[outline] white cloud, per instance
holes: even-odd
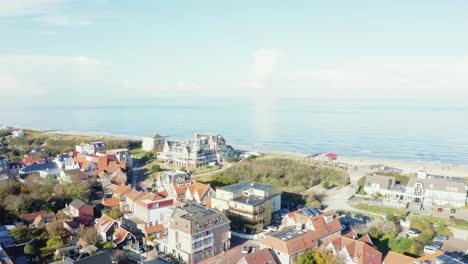
[[[53,94],[57,96],[65,96],[85,91],[90,91],[107,82],[106,75],[106,66],[110,64],[97,59],[85,56],[50,56],[28,55],[0,55],[0,93],[5,96],[34,95],[38,95]]]
[[[468,57],[430,57],[418,58],[405,57],[398,58],[364,59],[292,70],[285,73],[280,77],[281,82],[288,84],[288,94],[294,91],[295,95],[306,96],[328,96],[332,97],[353,96],[398,96],[403,97],[412,96],[468,96]]]
[[[40,14],[45,12],[51,8],[61,4],[64,0],[0,0],[0,16],[18,16],[25,15]]]
[[[94,24],[94,21],[77,19],[64,16],[47,16],[43,17],[40,17],[38,20],[47,24],[59,26],[89,26]]]

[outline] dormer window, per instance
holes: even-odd
[[[326,215],[328,216],[324,216],[325,220],[327,223],[331,223],[333,220],[333,215]]]

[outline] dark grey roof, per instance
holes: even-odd
[[[57,160],[61,162],[67,161],[65,160],[71,157],[70,156],[68,153],[62,153],[64,154],[60,154],[57,156]]]
[[[78,199],[74,199],[70,204],[70,206],[71,206],[78,209],[84,206],[85,205],[87,204],[82,201]]]
[[[112,258],[109,252],[105,251],[103,252],[97,253],[96,255],[83,257],[75,260],[68,257],[65,259],[64,264],[112,264]]]
[[[20,169],[20,172],[25,173],[30,173],[38,171],[52,170],[58,168],[55,162],[46,162],[44,163],[31,164]]]
[[[221,188],[221,190],[232,192],[239,190],[246,190],[252,188],[262,190],[267,190],[271,188],[272,188],[272,186],[258,183],[254,182],[242,182],[235,184],[226,186]]]
[[[439,256],[434,259],[433,263],[438,264],[458,264],[467,263],[467,259],[462,256],[462,254],[451,252],[445,252],[443,255]]]

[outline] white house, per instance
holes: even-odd
[[[13,137],[23,137],[24,135],[24,134],[23,130],[16,130],[12,132]]]
[[[164,138],[162,137],[158,134],[155,135],[142,138],[142,149],[145,151],[151,151],[160,150],[163,148],[164,144]]]

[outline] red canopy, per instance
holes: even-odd
[[[326,157],[331,158],[336,158],[337,156],[337,154],[333,153],[329,153],[325,155]]]

